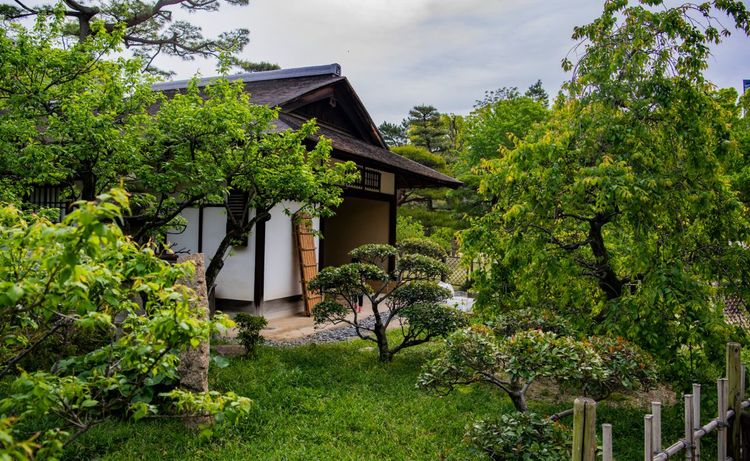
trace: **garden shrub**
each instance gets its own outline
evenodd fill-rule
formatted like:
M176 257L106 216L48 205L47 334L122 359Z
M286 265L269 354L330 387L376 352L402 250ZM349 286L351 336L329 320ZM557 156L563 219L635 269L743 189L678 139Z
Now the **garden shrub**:
M367 244L354 249L350 254L353 260L358 262L323 269L309 284L310 289L319 291L327 297L313 308L315 323L351 324L359 337L377 343L380 361L390 362L394 355L405 348L424 343L438 337L444 337L469 323L466 314L444 303L451 293L436 282L447 273L447 267L441 260L445 254L442 248L434 242L422 239L405 239L396 247L380 244ZM390 344L386 331L389 325L399 323L404 336L397 345ZM374 325L361 322L366 316L361 314L359 302L361 296L369 301ZM384 270L391 257L397 262L392 272Z
M553 422L534 413L511 413L489 420L480 420L473 423L466 434L467 439L478 449L485 453L494 461L558 461L570 458L570 447L569 430L557 422Z
M237 337L239 341L245 348L245 355L249 357L257 357L259 347L265 340L260 333L267 325L268 323L264 317L252 315L245 313L238 313L233 320L238 324L239 332Z

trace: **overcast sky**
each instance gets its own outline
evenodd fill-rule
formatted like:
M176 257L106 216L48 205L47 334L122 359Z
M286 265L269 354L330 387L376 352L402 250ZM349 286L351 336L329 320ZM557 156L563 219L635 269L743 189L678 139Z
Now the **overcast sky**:
M285 68L334 63L339 63L376 123L386 120L396 122L404 118L411 106L424 103L436 106L441 112L468 113L477 99L481 99L485 91L504 86L516 86L523 90L538 79L542 80L548 92L554 95L566 77L559 64L575 43L570 38L574 26L588 23L601 13L602 0L251 0L247 7L223 7L219 12L193 14L188 19L202 26L207 35L214 35L233 28L244 27L251 30L251 42L241 55L249 60L274 62ZM741 87L742 78L750 79L750 39L735 35L715 51L708 77L719 85ZM204 76L216 74L214 64L207 61L183 62L166 58L159 64L177 72L176 78L188 78L197 72Z

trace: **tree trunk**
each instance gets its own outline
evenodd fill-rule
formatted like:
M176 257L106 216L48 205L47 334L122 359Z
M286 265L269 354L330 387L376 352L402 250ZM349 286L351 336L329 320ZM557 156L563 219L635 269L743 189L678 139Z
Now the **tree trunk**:
M250 232L254 226L256 222L270 220L270 213L266 210L257 210L256 215L242 228L227 232L219 245L210 262L206 270L206 283L210 294L210 292L224 264L224 259L233 241ZM256 251L260 250L256 248Z
M596 268L599 288L605 293L608 300L618 299L622 294L622 290L624 283L617 275L611 266L608 253L603 239L602 230L602 226L608 222L603 216L599 219L592 219L589 224L589 245L596 261Z
M525 396L525 393L519 390L520 391L513 391L509 392L509 396L515 408L519 412L524 413L528 412L528 408Z
M96 179L93 173L88 172L82 175L82 184L81 199L87 201L92 201L96 199Z
M388 341L386 333L386 328L378 321L374 329L378 345L379 358L381 362L391 362L393 358L393 353L389 349Z
M206 270L206 284L210 292L224 264L224 259L227 252L231 246L232 241L237 238L234 232L228 232L221 241Z

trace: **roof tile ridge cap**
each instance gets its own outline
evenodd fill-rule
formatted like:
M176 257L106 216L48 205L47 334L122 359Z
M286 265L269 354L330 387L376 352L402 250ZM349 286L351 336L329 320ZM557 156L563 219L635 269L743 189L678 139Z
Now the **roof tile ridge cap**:
M342 78L341 67L337 62L332 64L281 69L266 71L248 72L224 76L211 76L198 78L198 86L203 87L221 78L225 78L230 81L242 81L246 83L257 81L277 80L330 75L338 78ZM192 78L186 79L156 83L152 85L152 90L159 90L164 91L169 90L186 88Z

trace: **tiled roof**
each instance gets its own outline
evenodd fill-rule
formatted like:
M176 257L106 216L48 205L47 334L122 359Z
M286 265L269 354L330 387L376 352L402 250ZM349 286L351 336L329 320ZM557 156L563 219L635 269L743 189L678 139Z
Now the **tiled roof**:
M362 115L375 134L383 142L372 121L353 90L341 73L341 67L337 64L241 74L227 77L231 81L243 81L253 103L283 108L284 105L318 89L342 82L354 97L357 105L362 106ZM399 188L426 187L458 187L463 183L444 174L394 153L378 145L366 142L319 122L320 129L318 133L331 139L335 151L334 155L363 163L370 163L387 171L395 171L397 175ZM306 120L294 114L282 112L276 123L276 131L282 131L290 127L296 129ZM164 92L168 95L186 89L190 80L153 84L153 90ZM198 80L199 87L208 85L220 77L209 77Z
M739 298L730 296L724 299L724 316L727 322L732 325L738 326L745 330L750 331L750 319L748 319L748 313L746 304Z

